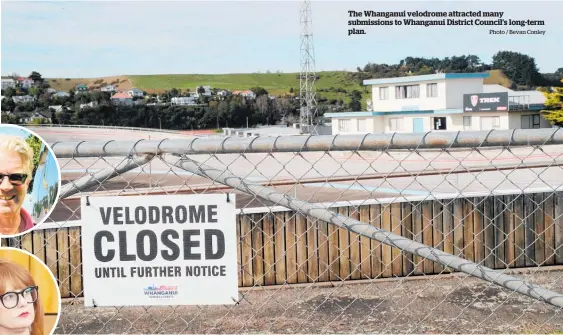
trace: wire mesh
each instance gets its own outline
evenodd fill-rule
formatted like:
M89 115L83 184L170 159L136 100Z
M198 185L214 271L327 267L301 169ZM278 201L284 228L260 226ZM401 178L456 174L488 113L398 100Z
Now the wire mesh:
M555 332L563 329L561 310L563 303L563 181L561 177L563 158L561 131L551 129L497 132L316 136L249 138L181 139L152 141L58 142L52 145L63 172L62 198L48 221L32 233L3 243L26 249L43 259L58 279L64 300L57 333L220 333L249 332L304 333L456 333ZM206 193L236 193L239 278L239 303L233 306L110 307L87 308L82 306L80 197L106 195L134 197L141 195L201 194Z

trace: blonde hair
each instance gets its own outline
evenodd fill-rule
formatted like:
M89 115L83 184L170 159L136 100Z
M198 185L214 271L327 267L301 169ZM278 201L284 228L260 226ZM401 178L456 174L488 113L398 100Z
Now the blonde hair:
M33 163L34 152L30 145L28 144L26 140L18 136L14 136L10 135L0 134L0 151L5 150L3 151L14 152L20 155L25 169L28 174L28 179L31 180L32 175L34 166Z
M16 289L24 289L31 286L36 286L35 282L29 271L22 266L14 262L4 259L0 259L0 295L6 293L7 284L10 283ZM31 327L30 335L44 335L44 311L39 296L38 297L34 304L35 317Z

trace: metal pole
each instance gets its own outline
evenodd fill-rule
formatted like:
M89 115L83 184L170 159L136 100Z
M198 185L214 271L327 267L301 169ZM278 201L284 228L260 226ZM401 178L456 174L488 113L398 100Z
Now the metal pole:
M60 194L60 199L68 197L91 187L102 183L108 180L145 164L153 159L154 155L149 154L144 156L138 156L124 162L121 165L114 169L105 169L90 176L86 176L75 181L72 181L62 186Z
M195 174L229 186L273 203L296 211L303 215L313 217L385 244L431 260L481 279L491 282L522 294L558 307L563 307L563 295L543 288L539 286L485 267L434 248L387 231L334 212L329 211L326 207L316 204L298 200L274 189L257 184L234 175L228 171L215 168L184 157L179 161L171 162L165 159L170 164Z
M235 137L219 138L166 139L161 141L156 140L128 141L56 142L51 145L58 158L89 157L93 155L101 157L122 156L127 156L132 153L139 154L159 154L163 153L178 154L206 154L249 153L297 152L352 151L385 151L409 149L449 149L456 148L511 147L523 146L563 144L563 131L559 128L535 129L445 132L349 135L318 135L239 138Z

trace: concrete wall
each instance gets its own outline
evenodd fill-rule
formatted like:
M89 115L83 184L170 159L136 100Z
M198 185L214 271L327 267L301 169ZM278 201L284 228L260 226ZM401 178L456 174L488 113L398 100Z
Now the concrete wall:
M372 98L374 111L390 111L413 110L431 110L454 109L461 109L463 106L463 95L471 93L482 93L483 87L483 78L465 78L463 79L452 79L432 80L418 81L406 83L394 84L384 84L372 85ZM395 92L395 87L403 85L420 85L420 98L414 99L396 99ZM438 92L437 97L427 97L427 84L436 83L438 86ZM388 100L380 100L379 89L383 87L388 87Z
M433 117L446 117L446 128L444 131L473 131L497 129L517 129L521 127L520 120L520 115L516 116L508 113L491 112L489 113L470 113L448 114L426 114L414 115L396 114L398 115L389 114L384 116L332 118L332 134L347 134L370 133L390 133L394 132L403 133L412 133L414 129L414 119L419 118L423 119L423 132L434 131L441 131L433 129ZM391 119L394 118L402 120L403 128L399 130L391 130ZM348 131L344 132L339 130L339 120L349 120L349 126ZM498 117L498 128L491 127L492 119L485 121L484 118L490 118L492 117ZM464 127L464 116L471 117L471 124L466 130ZM358 120L365 123L365 127L361 132L358 126ZM552 127L548 122L546 127Z
M551 123L544 118L540 113L534 112L511 112L509 115L509 121L510 129L521 129L522 127L522 115L540 115L540 128L552 128L552 127Z
M373 110L378 111L416 110L445 109L446 107L446 82L443 78L442 80L421 81L398 84L390 84L372 85L372 94ZM420 98L416 99L396 99L395 92L395 87L404 85L420 85ZM427 84L431 83L437 83L438 87L438 97L427 98ZM387 100L380 100L379 89L381 87L388 87L388 95Z
M446 96L445 107L442 109L463 109L463 95L471 93L482 93L483 87L483 78L467 78L465 79L448 79L446 82Z
M369 116L365 117L354 117L332 118L332 134L342 134L375 133L381 133L385 131L383 127L383 116ZM348 120L349 128L348 126L348 131L339 131L339 120Z

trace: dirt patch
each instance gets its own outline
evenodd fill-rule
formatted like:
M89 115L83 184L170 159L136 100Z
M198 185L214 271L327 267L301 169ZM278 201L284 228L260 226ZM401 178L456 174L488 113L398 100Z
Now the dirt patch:
M355 285L339 285L335 287L322 287L314 284L297 286L283 285L266 288L257 286L248 290L240 290L240 304L227 306L192 306L83 308L79 299L74 305L65 302L57 333L138 333L142 334L181 333L432 333L551 333L563 330L563 314L561 309L470 277L456 276L444 279L436 276L427 276L420 280L395 280L387 281L375 280ZM516 276L540 285L550 286L552 291L563 292L563 270ZM480 304L488 305L483 309Z

